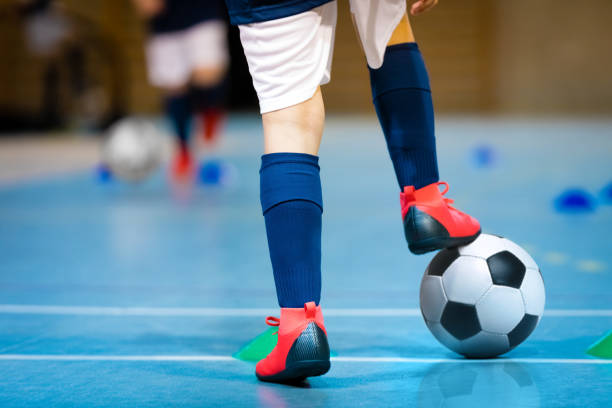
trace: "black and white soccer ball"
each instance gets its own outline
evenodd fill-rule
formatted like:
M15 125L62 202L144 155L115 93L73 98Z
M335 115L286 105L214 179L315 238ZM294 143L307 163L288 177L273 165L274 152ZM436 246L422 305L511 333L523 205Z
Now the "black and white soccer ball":
M119 121L110 128L108 136L103 148L103 161L117 178L125 181L136 182L144 180L160 165L164 150L163 138L151 121L144 119L131 117Z
M545 290L543 280L537 264L525 250L508 239L482 233L476 240L467 246L442 250L433 258L425 272L420 289L420 301L421 311L428 328L440 342L455 352L471 358L489 358L508 352L526 339L536 327L543 313L545 302Z

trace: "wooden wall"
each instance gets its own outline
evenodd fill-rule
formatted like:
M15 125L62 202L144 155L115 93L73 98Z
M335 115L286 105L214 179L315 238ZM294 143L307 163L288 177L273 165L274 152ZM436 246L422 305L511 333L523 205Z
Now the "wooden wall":
M74 28L77 39L92 42L102 38L104 45L92 45L87 48L93 50L105 49L102 53L95 51L87 69L101 71L100 76L103 80L110 75L111 70L121 73L123 85L125 105L130 112L156 112L159 108L158 92L147 84L143 46L145 35L142 22L136 16L129 0L60 0L60 4L76 21ZM0 59L0 109L34 112L41 106L42 80L46 58L32 55L28 49L24 33L23 25L15 10L15 0L0 0ZM104 85L111 86L107 80Z
M515 113L579 113L612 114L612 0L589 0L578 2L566 0L521 0L503 1L499 0L496 5L495 48L496 68L496 91L497 109L502 112Z
M577 3L571 0L440 0L440 4L431 13L411 19L417 39L424 54L430 73L436 109L440 112L541 113L612 113L612 0L591 0ZM61 0L66 8L85 17L112 43L119 58L124 78L126 105L131 112L156 112L159 108L158 93L147 84L143 49L144 31L128 0ZM0 0L0 59L0 109L15 108L32 111L39 104L41 65L38 59L27 54L20 24L16 19L7 18L7 5L15 0ZM324 88L326 104L331 112L372 112L367 69L350 20L347 0L339 0L339 17L331 83ZM101 70L107 61L100 60Z
M493 42L491 36L493 12L493 0L441 0L439 6L430 13L411 19L415 36L424 55L429 71L436 109L442 111L474 111L491 110L493 101ZM332 81L324 90L328 107L333 110L342 111L371 111L371 100L368 73L363 55L352 25L347 1L340 0L339 5L339 13L332 76Z

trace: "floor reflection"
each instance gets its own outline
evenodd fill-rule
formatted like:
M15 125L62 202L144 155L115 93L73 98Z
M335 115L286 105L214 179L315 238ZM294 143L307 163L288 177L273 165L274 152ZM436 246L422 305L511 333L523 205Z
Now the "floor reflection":
M540 407L540 398L538 388L527 369L524 365L513 362L501 362L499 363L472 363L468 364L456 363L440 363L429 369L420 384L418 392L417 407L465 407L469 406Z

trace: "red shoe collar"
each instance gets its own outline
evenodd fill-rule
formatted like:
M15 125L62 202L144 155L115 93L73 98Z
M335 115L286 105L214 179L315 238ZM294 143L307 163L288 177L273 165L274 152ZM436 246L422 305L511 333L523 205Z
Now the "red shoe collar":
M278 326L280 332L291 331L296 327L302 325L306 322L315 321L323 327L323 317L320 304L318 307L314 302L308 302L301 308L281 308L281 315L280 319L269 315L266 319L266 323L271 326Z

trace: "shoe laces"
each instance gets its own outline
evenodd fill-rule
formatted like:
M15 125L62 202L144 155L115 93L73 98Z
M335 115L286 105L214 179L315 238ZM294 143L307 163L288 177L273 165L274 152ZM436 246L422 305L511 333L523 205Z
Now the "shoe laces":
M267 325L274 327L276 327L280 326L280 319L276 317L272 316L267 316L265 321ZM277 331L272 334L278 334L278 331Z
M441 194L443 196L449 191L449 187L448 183L443 181L439 181L438 183L437 181L437 186L443 185L445 187ZM442 197L445 203L450 206L450 204L454 204L454 200L449 198L443 197Z

